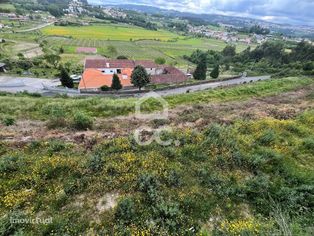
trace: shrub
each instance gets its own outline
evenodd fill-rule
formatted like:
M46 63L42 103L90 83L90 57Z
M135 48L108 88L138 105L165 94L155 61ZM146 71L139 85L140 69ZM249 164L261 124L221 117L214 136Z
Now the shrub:
M117 74L114 74L113 77L112 82L111 89L115 90L119 90L122 89L122 85L120 79Z
M0 158L0 173L11 173L17 170L18 170L19 166L19 162L18 164L19 158L15 156L9 156L7 157L5 156Z
M217 65L210 74L210 75L213 79L217 79L219 76L219 65Z
M7 126L11 126L15 124L16 122L14 118L12 117L5 117L2 121L3 125Z
M66 149L66 144L62 141L57 140L53 140L49 142L49 147L47 147L47 152L49 156L51 156L55 153L60 152Z
M48 106L44 108L44 113L45 113L50 116L49 117L47 124L47 126L49 129L62 128L67 126L67 121L65 115L65 111L62 106L56 105L51 105L53 106Z
M145 174L141 176L140 177L138 181L138 189L142 192L146 194L148 202L153 203L158 201L159 199L159 195L157 191L159 184L159 183L155 176L149 175L150 174Z
M106 85L102 85L104 86L101 86L100 90L101 88L101 91L106 92L104 91L109 91L110 89L111 88Z
M119 202L117 207L116 209L115 216L116 220L118 220L122 223L130 224L135 217L136 216L135 212L135 208L133 200L129 198L125 198Z
M155 59L155 63L161 65L165 64L166 62L166 60L164 58L160 57L159 57Z
M276 139L276 134L271 130L267 130L267 131L263 133L260 137L257 138L257 143L261 145L267 146L273 143Z
M83 130L92 129L93 123L93 119L91 117L84 113L80 112L76 112L75 114L74 112L72 123L73 128L77 129L78 130Z
M90 171L94 173L97 172L101 171L103 167L104 162L100 156L98 155L93 155L87 162L87 167Z
M21 219L25 218L25 216L22 212L18 211L13 211L8 214L1 217L0 220L0 234L1 236L10 235L16 235L17 231L21 228L24 226L21 224L17 224L11 221L10 219Z
M179 187L181 184L181 178L177 171L173 170L171 170L167 176L166 182L167 180L167 185L171 187Z
M128 59L128 57L123 55L121 55L116 58L119 60Z

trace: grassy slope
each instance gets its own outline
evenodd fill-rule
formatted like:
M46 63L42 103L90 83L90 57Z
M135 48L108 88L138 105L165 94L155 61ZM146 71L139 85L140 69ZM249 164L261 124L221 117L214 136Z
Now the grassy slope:
M2 8L4 10L10 10L8 11L14 12L15 10L15 9L14 5L7 3L0 3L0 13Z
M308 111L295 118L285 120L267 119L247 121L238 121L229 126L211 125L204 133L197 133L190 130L179 130L167 137L180 141L180 146L161 147L154 144L147 147L137 146L131 138L117 138L99 143L90 150L79 144L62 142L57 140L35 141L17 148L5 143L0 143L0 217L11 210L12 212L0 220L3 226L0 230L5 235L20 230L31 235L53 234L60 235L77 235L91 233L105 235L129 233L133 235L146 235L163 232L167 235L184 235L191 227L206 232L215 231L215 235L282 235L285 230L292 231L292 235L312 235L306 232L313 222L313 205L314 157L312 151L314 147L314 111ZM226 89L168 98L172 106L189 103L246 99L253 96L263 96L282 93L314 82L309 79L294 79L290 78ZM97 104L108 99L39 99L24 97L9 98L1 97L1 105L8 103L17 109L25 107L26 114L41 101L52 104L56 102L70 110L76 102L88 101L89 109L97 110ZM9 217L18 218L33 218L39 215L44 218L53 217L53 223L48 225L33 224L24 226L18 224L10 225ZM98 207L104 204L103 197L106 193L118 193L120 202L116 209L101 212ZM117 100L112 103L125 104L127 100ZM282 223L283 219L286 224L285 229ZM22 103L19 108L16 103Z
M21 119L48 119L50 115L49 110L54 108L64 110L65 114L70 116L77 110L83 111L95 117L112 117L120 115L127 115L134 112L136 99L135 98L123 99L114 99L97 97L89 98L37 98L21 96L0 96L0 112L1 116L11 115ZM252 84L244 85L228 88L212 90L180 95L166 97L166 100L169 104L171 108L179 105L184 105L235 100L242 100L254 97L259 97L272 95L293 90L297 88L303 87L314 83L313 78L286 78L282 79L274 79L270 81L262 81ZM145 111L152 111L157 109L161 106L154 101L149 101L143 105Z

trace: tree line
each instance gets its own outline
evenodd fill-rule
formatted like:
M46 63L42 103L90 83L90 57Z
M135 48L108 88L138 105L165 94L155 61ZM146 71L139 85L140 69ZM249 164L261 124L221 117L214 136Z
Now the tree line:
M232 45L227 45L222 52L213 51L213 50L206 51L196 50L189 56L184 56L185 59L197 65L194 75L195 79L206 79L206 72L208 67L213 67L215 71L217 68L223 68L226 70L232 69L234 72L239 73L246 71L253 75L266 74L270 74L278 77L304 75L314 75L314 47L311 43L304 41L301 42L288 49L285 43L276 41L268 41L252 49L249 47L240 53L236 53L236 46Z

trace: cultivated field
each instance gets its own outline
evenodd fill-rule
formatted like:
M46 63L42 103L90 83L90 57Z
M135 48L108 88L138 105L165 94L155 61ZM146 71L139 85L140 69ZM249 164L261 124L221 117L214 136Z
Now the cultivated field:
M76 39L87 39L110 40L119 40L126 41L144 39L153 39L165 41L171 40L179 36L168 31L162 30L155 31L143 29L143 28L125 25L111 25L103 25L81 26L66 27L60 26L52 26L42 29L42 33L45 35L64 36L68 36L72 37Z
M0 38L3 38L20 42L21 44L28 43L47 41L50 48L54 48L57 50L61 45L64 49L66 55L62 56L64 62L69 61L76 62L81 62L86 55L76 53L76 47L92 47L97 48L98 54L103 56L115 58L119 55L124 55L132 59L148 59L153 60L159 57L165 58L167 63L174 64L184 68L188 67L188 62L182 58L185 55L189 55L197 49L205 51L210 50L221 51L227 44L221 40L205 38L198 38L182 36L178 34L163 30L154 31L128 25L106 24L96 24L91 26L75 27L49 26L39 30L27 33L4 33L0 34ZM237 43L237 52L243 51L248 45ZM108 46L114 46L117 52L113 54L107 51ZM7 47L7 53L11 50Z

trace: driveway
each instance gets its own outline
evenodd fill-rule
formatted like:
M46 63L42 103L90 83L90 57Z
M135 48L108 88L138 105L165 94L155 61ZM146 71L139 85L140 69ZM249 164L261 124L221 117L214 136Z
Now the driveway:
M185 87L170 89L168 90L156 91L159 95L164 96L180 94L184 94L184 93L200 91L210 89L214 89L214 88L240 84L254 82L263 80L267 80L271 78L270 76L259 76L257 77L246 77L217 82L209 83L198 85L193 85Z
M15 31L18 33L29 32L38 30L51 25L55 23L54 20L53 22L45 23L46 24L39 25L33 28L29 29L22 30L18 31Z
M44 86L51 87L55 87L61 85L59 79L54 80L48 79L30 78L22 77L24 78L19 78L7 76L0 76L0 91L15 93L20 92L26 91L30 93L43 93L44 91Z

